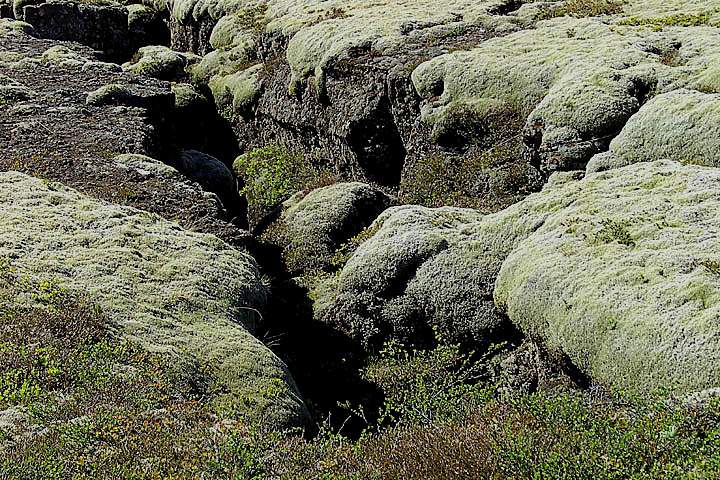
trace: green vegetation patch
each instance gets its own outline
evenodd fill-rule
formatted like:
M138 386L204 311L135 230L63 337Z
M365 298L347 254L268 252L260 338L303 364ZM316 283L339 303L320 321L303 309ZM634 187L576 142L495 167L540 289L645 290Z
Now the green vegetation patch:
M627 246L631 247L635 246L635 242L632 237L628 229L630 222L626 221L619 221L606 219L602 221L602 225L596 236L596 240L603 243L611 243L615 242Z
M328 170L315 165L305 156L293 153L283 146L275 145L269 145L256 149L238 157L233 164L233 168L236 174L244 180L245 184L240 193L247 196L249 207L249 215L252 223L262 218L263 213L274 208L297 192L303 190L309 190L334 183L336 179Z
M662 17L652 17L648 18L636 17L631 17L621 21L619 25L632 26L650 26L657 30L661 30L666 27L683 27L706 26L711 24L712 17L720 11L720 8L715 10L698 13L688 13L682 12Z
M27 479L96 478L196 478L200 474L224 477L239 475L249 468L241 446L234 440L240 431L248 431L245 425L222 422L202 400L207 392L200 375L194 375L196 383L180 380L167 360L113 334L101 310L87 300L71 295L54 281L31 282L5 263L0 266L0 412L11 409L22 413L23 423L0 431L0 472L4 478Z
M371 361L364 374L380 387L386 398L379 421L370 425L358 438L352 439L325 424L316 438L255 439L251 449L258 478L317 479L501 479L514 478L601 479L715 478L720 472L720 404L712 402L703 407L685 407L648 397L640 404L629 404L613 398L596 399L570 392L553 395L538 393L507 398L499 395L490 377L490 357L464 352L452 344L442 344L434 350L409 350L398 344L388 344L381 354ZM366 416L362 409L349 407L349 415Z
M497 211L519 200L536 188L537 174L523 157L519 137L513 136L509 141L492 146L476 154L460 155L434 154L418 159L414 167L405 177L401 186L401 200L405 203L422 205L428 207L453 206L479 209L486 212Z

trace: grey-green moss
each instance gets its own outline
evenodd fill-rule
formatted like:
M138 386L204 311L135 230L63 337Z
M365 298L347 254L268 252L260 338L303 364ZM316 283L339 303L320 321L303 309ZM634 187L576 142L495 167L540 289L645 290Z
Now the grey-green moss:
M59 185L12 172L0 174L0 257L10 260L15 268L32 278L55 280L71 292L86 296L103 310L119 333L132 339L148 350L173 356L179 366L190 363L198 363L216 383L215 405L230 415L250 417L272 427L301 425L308 414L284 364L252 335L262 320L256 309L263 308L267 294L253 259L212 236L187 232L175 224L139 210L102 203Z
M716 240L720 232L717 212L720 205L720 170L660 161L649 163L640 163L611 171L588 175L584 180L548 186L543 192L526 199L526 206L555 200L564 206L548 215L536 231L517 245L502 266L494 293L496 302L525 333L568 355L571 360L597 383L632 395L641 395L660 390L684 393L712 388L720 383L720 335L716 321L720 314L720 276L710 267L720 255Z
M21 32L30 35L34 34L34 28L29 24L25 22L11 19L0 18L0 34L5 35L9 34L13 32Z
M244 114L249 111L261 93L262 89L261 72L263 71L263 66L259 64L252 67L227 75L223 75L219 74L212 77L209 84L213 96L220 112L225 118L230 119L236 114Z
M482 342L488 333L500 326L503 320L494 314L491 296L492 280L488 281L469 242L469 232L464 226L483 217L473 210L450 208L431 209L415 206L404 206L387 209L369 228L374 234L357 248L340 273L334 289L319 289L323 296L318 303L329 305L318 314L325 321L339 324L368 348L377 347L391 337L411 342L424 342L432 339L431 327L437 327L450 338L469 337Z
M720 315L720 251L716 246L720 228L717 211L720 206L720 170L666 161L644 162L582 178L578 171L554 175L544 190L496 214L481 216L472 210L430 209L409 206L392 208L379 217L377 232L359 247L335 280L318 283L320 318L340 324L370 347L395 336L417 339L433 325L448 335L469 336L476 342L494 341L493 332L504 325L504 314L527 335L564 354L596 383L633 396L661 390L682 394L704 390L720 383L720 334L715 321Z
M652 161L659 158L673 159L686 163L720 167L720 94L707 94L683 89L657 96L646 104L628 122L617 137L611 142L609 152L596 156L588 163L587 172L607 170L639 162Z
M388 3L375 3L362 0L317 3L280 0L241 2L230 0L214 0L203 2L196 0L176 0L170 4L175 22L186 25L203 20L215 23L209 42L214 49L194 71L194 76L207 82L214 74L246 68L249 61L255 60L258 38L263 35L288 38L286 57L291 69L290 90L294 90L309 77L316 76L314 84L322 89L327 66L350 55L354 49L365 49L388 54L401 50L408 35L423 36L433 39L439 39L466 28L481 26L496 28L514 28L512 18L489 14L493 10L506 6L508 0L490 0L478 2L463 0L452 0L439 3L428 0L423 0L420 4Z
M442 55L420 65L412 74L413 83L424 100L422 118L436 130L452 123L452 116L470 109L481 119L487 116L485 105L505 105L526 117L525 132L546 170L582 168L592 154L603 150L612 137L639 108L646 97L684 87L714 91L717 87L717 70L716 63L720 34L717 29L704 27L669 27L659 32L645 27L620 26L601 19L563 17L537 23L537 27L490 40L471 50Z
M139 49L133 60L122 65L123 69L138 74L142 74L165 80L172 80L176 79L184 74L186 67L199 59L197 56L185 53L175 52L164 46L147 46Z
M277 223L272 229L273 240L283 246L283 255L290 271L297 274L330 269L333 265L333 258L336 251L344 244L371 224L375 219L390 203L390 198L381 191L366 184L355 182L340 183L320 188L293 198L288 202Z

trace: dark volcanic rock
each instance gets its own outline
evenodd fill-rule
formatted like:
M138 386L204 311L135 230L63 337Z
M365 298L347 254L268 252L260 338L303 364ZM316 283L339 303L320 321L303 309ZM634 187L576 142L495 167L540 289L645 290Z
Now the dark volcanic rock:
M0 18L11 18L13 17L12 6L10 3L6 3L2 2L4 3L0 3Z
M105 52L109 59L116 60L126 58L132 55L132 43L129 35L128 24L128 12L126 8L118 5L90 5L65 2L35 4L23 6L22 14L19 18L33 25L40 36L51 39L76 41Z
M128 16L128 32L132 40L134 49L147 45L167 45L170 41L170 33L166 22L167 14L167 10L160 10L144 5L139 5L135 4L127 6Z
M58 40L76 41L103 52L108 60L119 62L129 59L138 48L147 45L164 45L170 42L170 34L166 23L167 11L143 5L133 5L125 6L115 2L83 3L60 1L21 0L14 3L13 8L0 6L0 17L5 16L12 17L32 24L40 37Z
M16 29L2 28L10 23L6 20L0 26L0 103L3 107L0 111L0 142L4 147L0 170L16 170L63 183L92 196L114 203L134 206L177 221L182 225L196 230L215 234L234 244L245 243L248 233L227 222L230 217L214 195L209 195L197 184L179 175L149 174L147 167L129 168L127 161L115 158L121 154L139 154L153 157L144 161L157 164L161 171L164 165L154 158L168 161L179 153L173 147L173 94L168 83L117 71L117 65L98 62L93 51L80 45L33 38ZM112 85L145 101L131 102L86 102L87 95Z

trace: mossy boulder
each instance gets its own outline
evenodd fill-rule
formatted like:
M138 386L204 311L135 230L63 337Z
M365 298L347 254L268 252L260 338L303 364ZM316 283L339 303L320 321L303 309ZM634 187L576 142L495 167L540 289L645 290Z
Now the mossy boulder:
M175 52L164 46L146 46L139 49L137 53L130 62L123 63L123 69L134 73L147 75L164 80L176 80L185 76L185 69L194 59L194 55Z
M673 159L681 162L716 167L720 166L720 95L682 89L655 97L640 109L628 122L617 137L611 142L609 151L594 157L587 165L587 172L601 171L641 162L652 161L658 159Z
M315 287L317 316L326 322L337 324L369 349L376 348L393 337L408 343L428 343L434 340L438 331L444 338L475 346L504 341L511 329L506 316L495 307L493 293L496 277L506 257L518 243L533 233L551 213L565 204L557 198L531 197L534 202L522 201L496 214L484 215L476 210L450 207L430 208L409 205L389 208L368 228L368 237L354 252L337 276L325 280ZM575 178L574 173L554 177L553 184L569 182Z
M251 334L263 323L257 309L263 309L267 296L255 263L250 256L229 246L214 236L192 233L155 215L130 208L110 205L90 198L62 186L17 173L0 173L0 256L27 278L55 282L68 292L88 298L107 316L117 334L130 339L149 351L169 356L182 374L191 375L201 371L213 384L211 402L227 415L257 421L267 427L279 428L303 425L307 420L307 411L283 362Z
M130 82L125 83L115 83L107 84L87 94L86 100L86 104L92 106L105 106L110 105L143 108L154 114L171 111L174 105L174 93L168 89L153 89L143 88Z
M391 199L383 192L369 185L357 182L335 184L308 192L300 192L287 201L278 221L271 227L266 237L283 247L283 256L291 274L299 274L327 270L333 267L335 252L370 225L382 211L390 205Z
M491 297L494 278L484 271L483 248L475 249L470 242L472 235L467 226L476 223L484 217L474 210L447 207L432 209L415 206L402 206L389 208L368 228L372 235L359 246L334 280L334 287L324 292L318 316L327 322L337 324L369 349L377 348L390 338L422 344L434 338L433 327L439 330L448 338L483 342L484 338L503 324L503 318L495 314Z
M235 217L239 216L240 223L247 226L246 218L247 214L245 201L240 196L238 190L238 182L233 173L226 165L216 158L207 154L193 150L182 151L171 164L189 178L199 184L207 191L216 194L226 209Z
M563 352L576 366L596 383L626 394L644 396L661 390L682 394L714 387L720 384L720 335L717 324L720 313L720 252L718 248L720 195L720 170L657 160L590 175L579 181L550 185L543 192L528 198L524 203L534 209L542 203L557 205L535 232L519 243L502 265L494 293L495 301L528 336L542 340L548 348Z
M390 208L375 221L374 234L360 245L337 276L330 277L315 290L320 319L336 323L371 349L394 337L417 342L430 337L430 326L448 336L468 340L474 344L500 341L508 319L528 337L539 342L552 353L566 358L596 384L629 396L665 391L682 395L711 388L720 383L720 338L716 324L720 294L720 252L717 248L720 170L668 161L644 162L582 177L582 172L555 173L543 190L496 214L482 216L473 210L431 209L409 206Z

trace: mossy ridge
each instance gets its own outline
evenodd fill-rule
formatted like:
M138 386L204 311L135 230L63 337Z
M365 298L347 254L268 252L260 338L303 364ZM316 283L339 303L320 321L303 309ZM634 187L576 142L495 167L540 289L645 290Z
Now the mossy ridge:
M400 50L404 36L412 30L438 38L449 36L462 26L504 26L511 29L513 19L493 14L493 12L502 10L508 2L504 0L489 0L478 3L465 0L455 0L438 4L424 0L428 5L402 3L378 4L364 0L349 2L332 1L319 4L311 2L292 2L285 0L272 0L265 2L241 3L234 0L217 0L206 2L195 0L176 0L170 4L174 18L183 25L205 18L214 19L217 23L211 36L211 43L214 49L235 50L238 58L252 56L257 36L278 34L289 39L286 58L291 68L292 77L289 89L294 91L310 76L317 76L315 84L321 89L324 84L324 72L330 64L348 57L353 50L371 50L385 54Z
M622 14L615 21L620 24L639 26L648 26L657 30L661 30L667 27L686 27L710 25L717 25L720 20L720 7L716 0L699 0L691 2L686 2L679 0L660 1L652 0L632 0L627 3Z
M491 111L476 106L498 104L515 111L525 120L524 134L526 143L539 158L540 164L549 170L582 168L592 155L605 149L611 139L648 98L684 87L696 88L714 78L717 47L720 34L716 29L701 27L669 27L661 32L652 32L645 28L618 25L625 13L601 19L564 17L538 22L535 29L522 31L489 40L468 51L445 54L423 63L413 71L412 78L416 89L425 100L421 118L435 129L444 124L452 124L456 115L475 109L476 122L481 122ZM603 43L603 50L595 47Z
M3 187L0 202L0 221L6 226L0 255L14 258L28 275L57 278L71 292L84 291L104 310L118 331L147 350L172 356L179 365L196 358L202 361L221 387L214 391L213 403L233 416L265 417L274 426L298 424L306 419L307 414L284 364L248 332L257 328L261 318L257 311L264 305L266 293L255 264L249 256L230 247L215 237L191 233L156 216L125 207L112 206L90 199L62 186L14 173L4 173L0 177ZM181 258L172 252L183 251ZM278 392L278 382L285 387Z
M579 18L588 17L594 17L604 15L612 15L622 13L627 0L567 0L555 5L543 6L540 10L537 20L544 20L557 17L568 16Z
M550 214L537 231L519 243L502 265L494 291L495 301L526 334L543 339L549 347L565 352L577 366L599 384L632 395L640 395L662 389L683 395L713 387L719 382L718 348L712 319L717 316L720 285L717 277L697 263L715 255L711 240L718 229L713 211L718 202L715 186L720 180L713 169L682 165L673 161L638 164L589 176L578 182L549 187L521 203L531 205L538 199L563 198L564 207ZM683 212L691 210L698 221L684 222Z
M613 169L638 162L649 161L659 158L673 158L683 163L715 167L720 166L720 143L718 139L720 132L716 119L720 116L720 96L716 93L704 93L687 89L681 89L666 94L658 95L647 103L628 122L610 144L609 151L592 159L587 166L587 171L592 172ZM714 80L714 75L705 75L696 86L709 85L705 82ZM720 85L711 87L716 91Z

